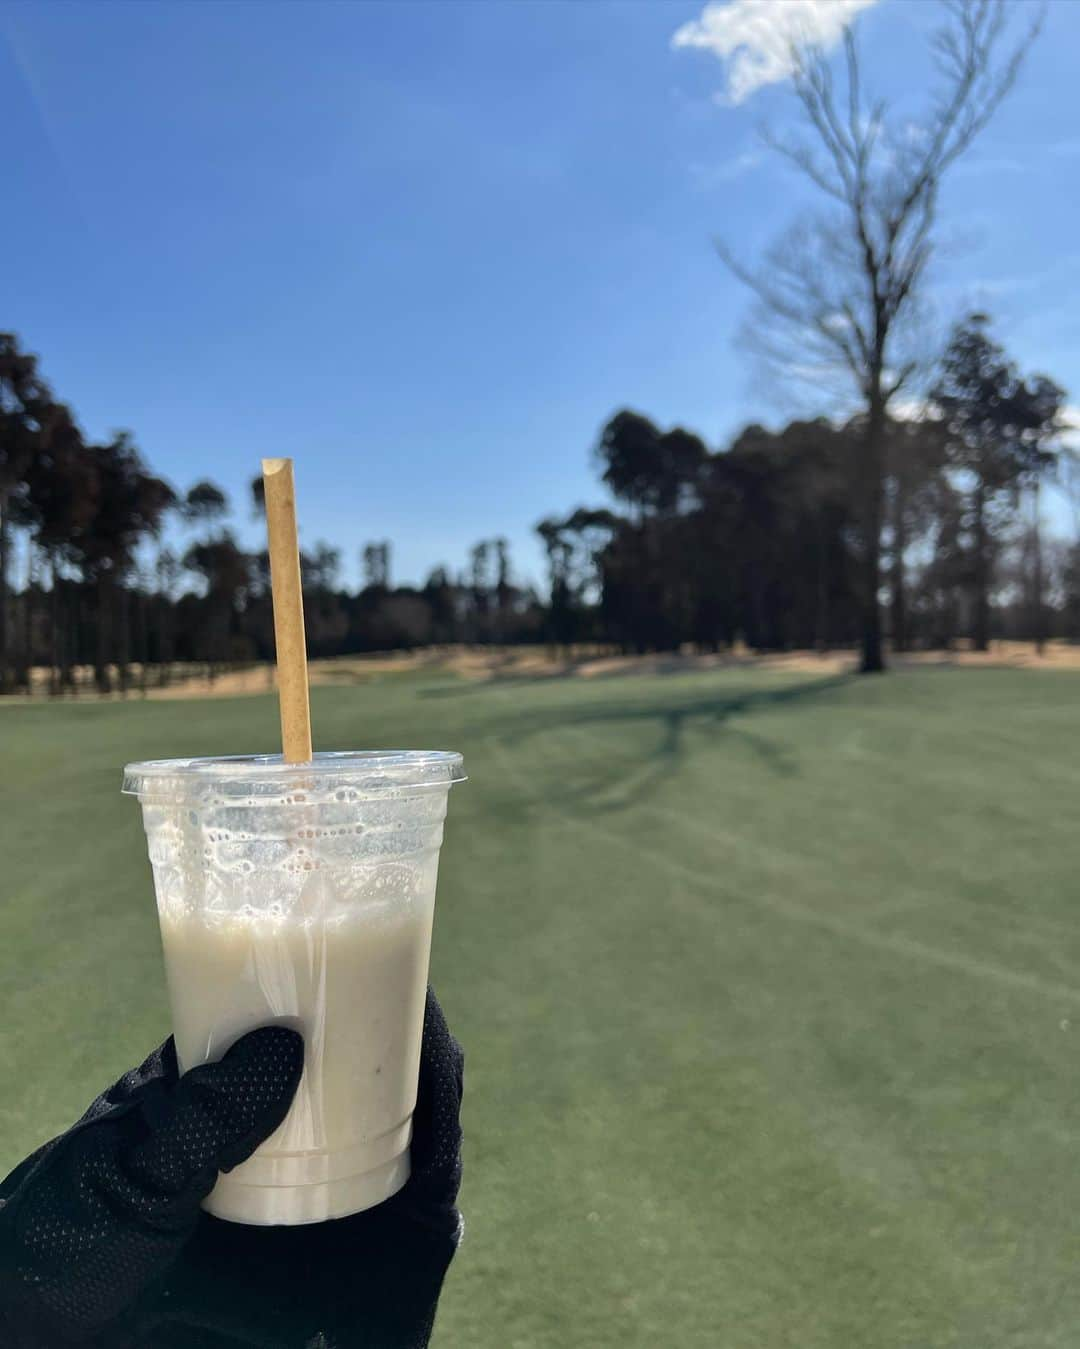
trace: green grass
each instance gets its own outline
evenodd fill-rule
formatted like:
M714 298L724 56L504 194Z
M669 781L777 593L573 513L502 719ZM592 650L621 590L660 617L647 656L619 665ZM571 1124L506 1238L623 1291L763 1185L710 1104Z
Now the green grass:
M722 1346L726 1349L1074 1349L1080 1324L1080 829L1080 676L986 670L913 672L867 681L735 673L474 685L431 677L315 692L316 737L326 747L392 744L461 748L473 779L453 794L440 888L433 977L466 1052L466 1239L443 1295L438 1344L483 1349ZM277 735L273 701L246 700L0 709L3 902L0 908L0 1169L63 1126L167 1030L155 920L137 806L118 794L119 767L129 758L266 749Z

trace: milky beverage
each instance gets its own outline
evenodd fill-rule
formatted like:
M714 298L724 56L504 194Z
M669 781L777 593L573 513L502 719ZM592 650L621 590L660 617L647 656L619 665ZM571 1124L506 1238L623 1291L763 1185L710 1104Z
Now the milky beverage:
M281 1220L306 1198L320 1217L330 1217L332 1209L367 1207L395 1193L408 1177L409 1123L415 1101L432 916L431 905L420 901L408 911L349 917L337 924L245 916L213 926L198 916L162 920L162 936L178 1058L182 1069L217 1057L244 1031L273 1019L294 1022L306 1037L306 1070L287 1118L257 1154L220 1180L206 1206L211 1213L255 1223L278 1198L260 1188L286 1180L299 1185L354 1177L336 1202L319 1195L289 1195Z
M204 1206L218 1217L261 1225L320 1221L369 1208L396 1192L407 1180L439 851L449 785L463 776L458 755L399 751L385 754L317 755L310 765L282 765L278 758L165 761L129 766L124 787L140 796L154 873L174 1033L181 1070L218 1057L247 1029L273 1021L295 1025L305 1036L305 1070L289 1113L279 1129L246 1161L221 1177Z

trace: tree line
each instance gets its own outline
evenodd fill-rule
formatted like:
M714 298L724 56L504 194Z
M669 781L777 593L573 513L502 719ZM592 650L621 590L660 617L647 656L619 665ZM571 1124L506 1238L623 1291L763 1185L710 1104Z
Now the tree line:
M861 510L861 471L865 458L866 417L794 421L777 432L752 424L722 450L710 451L700 437L680 427L665 431L641 413L623 409L606 424L595 450L601 477L622 509L582 508L539 525L550 570L549 630L557 641L608 640L626 650L723 649L739 644L760 650L857 646L864 636L863 580L868 546ZM1062 448L1064 391L1044 375L1024 377L991 334L986 316L975 313L956 327L919 415L886 418L882 435L882 523L877 548L881 575L876 599L891 650L951 646L963 637L984 652L994 637L1028 637L1041 648L1051 636L1080 640L1080 543L1044 538L1040 500L1048 480L1071 488L1078 511L1076 460Z
M223 668L273 658L273 628L268 555L242 548L228 522L231 504L220 486L203 479L182 492L151 470L130 433L123 432L99 443L86 439L70 407L54 396L36 360L11 333L0 335L0 691L32 690L35 669L53 694L76 693L83 682L103 693L168 682L177 665L201 665L211 680ZM545 611L534 591L513 581L508 541L496 537L477 543L459 572L436 566L421 586L392 585L390 541L371 541L360 550L364 584L355 594L341 586L341 551L319 541L302 558L309 649L314 657L462 642L511 643L543 638ZM253 510L262 511L262 481L251 483ZM166 541L180 529L189 541L179 552ZM11 582L15 558L21 563L20 584Z
M341 586L341 550L320 541L303 554L308 643L313 657L460 643L604 643L626 651L829 648L856 646L863 638L866 537L860 510L865 418L796 420L776 431L752 424L719 450L683 427L663 430L644 414L624 409L608 420L594 448L595 466L613 504L579 508L537 525L548 563L548 591L542 596L514 579L508 541L499 535L476 543L462 568L435 567L421 586L392 584L390 540L371 540L360 548L363 583L354 593ZM181 492L150 470L129 432L95 444L84 437L70 408L55 398L32 356L9 334L0 336L0 684L6 692L30 689L35 668L54 694L77 691L81 669L101 692L167 682L177 664L201 666L211 680L223 668L272 658L273 626L267 553L242 549L228 523L230 503L220 487L205 479ZM949 646L964 638L983 651L995 637L1080 640L1080 541L1043 536L1040 501L1049 480L1069 491L1080 528L1080 474L1075 456L1062 448L1064 391L1045 375L1024 376L993 336L986 316L975 313L956 327L919 414L887 419L883 436L883 519L879 545L884 631L893 650ZM179 553L166 542L170 520L189 540ZM262 513L262 482L251 482L251 509ZM14 554L22 561L21 585L10 584Z

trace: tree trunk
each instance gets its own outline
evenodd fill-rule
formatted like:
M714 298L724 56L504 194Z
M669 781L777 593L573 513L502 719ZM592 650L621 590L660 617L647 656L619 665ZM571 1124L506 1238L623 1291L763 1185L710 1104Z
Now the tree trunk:
M69 587L66 591L61 590L58 597L60 613L60 691L70 690L74 697L78 692L75 668L81 649L82 593L79 587Z
M111 693L112 684L108 667L109 643L109 613L112 588L106 575L102 574L98 579L97 586L95 624L95 653L94 672L95 686L101 694Z
M173 656L172 614L171 601L166 596L160 596L157 602L158 618L159 660L159 686L164 687L170 682Z
M1046 639L1046 617L1044 601L1044 575L1040 517L1041 503L1040 483L1036 480L1033 487L1033 633L1037 655L1041 656L1045 653Z
M882 643L880 606L879 602L884 450L884 405L876 392L870 399L865 447L863 455L864 485L863 519L864 525L864 553L862 571L862 648L860 673L881 673L886 668Z
M906 652L908 643L906 594L905 557L907 544L906 531L906 495L901 476L897 474L893 507L893 543L890 591L892 648L894 652Z
M140 692L145 698L148 687L148 670L150 659L149 604L145 589L140 586L138 592L138 605L140 636L139 652L140 658Z
M130 679L131 642L130 638L131 594L125 584L121 584L116 588L118 617L117 647L118 685L122 694L127 695Z
M33 690L34 654L34 621L36 614L36 574L34 544L28 537L27 572L27 582L23 600L23 660L25 675L25 693L31 697Z
M61 689L70 689L73 697L79 696L77 667L83 651L84 591L83 586L71 586L61 598L62 631L61 650Z
M8 618L9 608L8 575L9 542L8 501L8 493L5 491L0 494L0 695L10 690L9 647L9 629Z
M814 646L817 651L823 653L828 650L830 637L829 590L827 532L823 511L819 510L816 515L816 570L817 570L814 620L815 634Z
M760 579L760 569L756 563L752 564L750 586L750 631L748 644L752 650L757 651L762 648L764 641L764 626L762 585Z
M58 582L55 553L50 550L48 556L50 579L50 591L48 613L49 679L49 694L55 697L60 691L62 680L60 665L59 642L59 605Z
M986 507L984 486L980 479L976 488L974 502L974 556L973 579L974 584L973 639L974 649L979 652L987 652L989 648L989 604L990 572L988 552L988 542L985 517Z

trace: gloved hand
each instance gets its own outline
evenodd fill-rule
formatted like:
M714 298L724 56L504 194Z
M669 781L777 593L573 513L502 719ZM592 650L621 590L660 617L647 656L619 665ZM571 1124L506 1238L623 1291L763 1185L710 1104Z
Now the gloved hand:
M218 1064L204 1065L179 1078L171 1040L95 1102L77 1126L23 1162L0 1189L0 1341L6 1349L60 1349L72 1344L103 1349L262 1346L266 1349L342 1349L356 1344L378 1349L419 1349L428 1343L442 1281L459 1239L461 1052L429 990L412 1149L413 1176L400 1193L373 1210L334 1222L291 1228L255 1228L217 1220L198 1208L218 1174L247 1157L283 1120L303 1066L301 1037L284 1027L266 1027L242 1037Z

